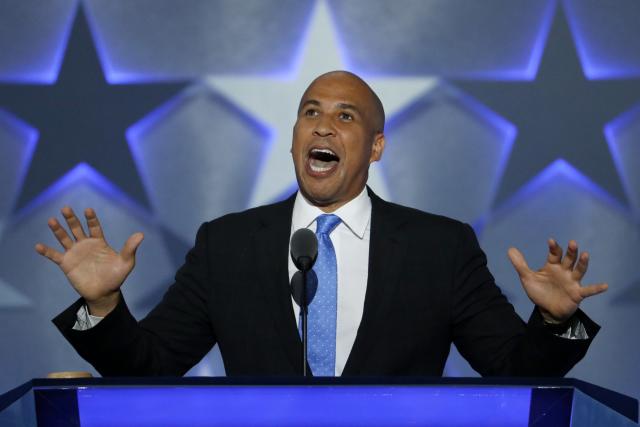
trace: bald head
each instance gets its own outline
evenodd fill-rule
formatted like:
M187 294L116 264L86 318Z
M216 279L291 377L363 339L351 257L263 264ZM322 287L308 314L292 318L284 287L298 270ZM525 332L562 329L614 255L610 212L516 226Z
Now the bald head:
M352 73L341 71L334 71L320 76L313 81L302 96L293 133L291 153L300 190L306 199L325 212L332 212L362 193L367 181L370 164L380 160L385 147L384 126L384 110L379 98L363 80Z
M336 90L339 90L340 85L346 85L360 89L366 93L367 102L366 106L370 114L371 124L375 132L384 133L385 117L383 104L377 95L369 85L361 78L355 74L348 71L338 70L325 73L314 79L305 92L301 100L300 108L307 92L313 87L318 84L336 84Z

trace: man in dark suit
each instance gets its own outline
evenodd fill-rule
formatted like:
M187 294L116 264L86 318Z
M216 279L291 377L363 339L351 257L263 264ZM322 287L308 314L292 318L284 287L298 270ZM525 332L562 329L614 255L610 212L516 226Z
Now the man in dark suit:
M384 148L384 110L375 93L357 76L344 72L331 72L316 78L302 97L293 136L292 154L300 191L286 201L219 218L200 227L195 244L161 303L140 323L131 316L119 289L134 266L135 252L143 239L139 232L130 237L119 254L106 245L95 211L86 209L88 236L70 207L62 210L73 239L54 217L48 224L64 249L63 253L38 243L35 250L58 264L82 298L53 320L77 351L104 375L182 375L218 342L228 375L294 375L301 372L301 345L288 284L293 268L287 266L290 234L299 226L316 228L316 215L337 215L341 220L331 235L337 256L337 319L336 346L329 375L441 375L451 342L455 343L464 357L483 375L563 375L584 355L599 327L577 308L584 298L607 290L605 284L583 287L580 282L587 270L588 254L578 255L577 243L570 241L566 255L555 241L550 240L547 264L537 272L530 270L520 252L513 248L508 252L528 296L537 305L527 325L522 322L495 284L471 227L457 221L385 202L366 188L369 164L380 159Z

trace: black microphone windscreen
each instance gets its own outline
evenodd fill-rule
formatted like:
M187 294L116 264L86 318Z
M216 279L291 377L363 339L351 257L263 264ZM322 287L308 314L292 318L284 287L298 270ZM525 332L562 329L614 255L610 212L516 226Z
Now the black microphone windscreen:
M299 270L306 271L310 270L317 257L318 245L317 239L314 232L305 228L295 230L291 238L291 256L295 265Z
M302 296L303 290L303 274L300 270L293 275L291 282L291 291L295 302L301 307L303 298ZM314 270L307 271L307 306L310 305L316 293L318 285L318 281L317 276Z

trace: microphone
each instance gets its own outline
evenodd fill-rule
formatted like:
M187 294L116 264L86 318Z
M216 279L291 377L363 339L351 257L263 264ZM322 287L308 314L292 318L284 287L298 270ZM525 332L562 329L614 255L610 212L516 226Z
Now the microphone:
M295 266L300 270L293 275L291 286L294 299L300 307L302 340L302 373L305 378L309 375L307 368L308 360L307 355L308 333L308 305L315 294L318 286L318 281L315 272L311 269L316 260L318 252L318 243L315 233L308 229L302 228L293 233L290 244L291 248L290 253Z
M291 291L295 302L301 307L303 306L304 282L304 277L302 272L298 270L293 276L291 280ZM308 306L312 302L317 290L318 284L318 280L315 271L311 270L306 273L306 305Z
M305 228L301 228L294 232L291 238L291 257L296 267L304 273L311 269L317 257L318 247L317 239L315 233L310 230Z

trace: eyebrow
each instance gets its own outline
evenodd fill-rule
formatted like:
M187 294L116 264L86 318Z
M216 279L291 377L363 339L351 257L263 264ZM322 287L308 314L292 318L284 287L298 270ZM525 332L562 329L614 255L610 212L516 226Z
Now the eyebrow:
M338 103L337 106L341 109L349 109L359 113L359 112L358 108L354 105L345 103Z
M306 106L310 104L312 105L319 106L320 106L320 102L316 100L312 99L310 100L308 100L301 104L300 105L298 109L298 113Z

